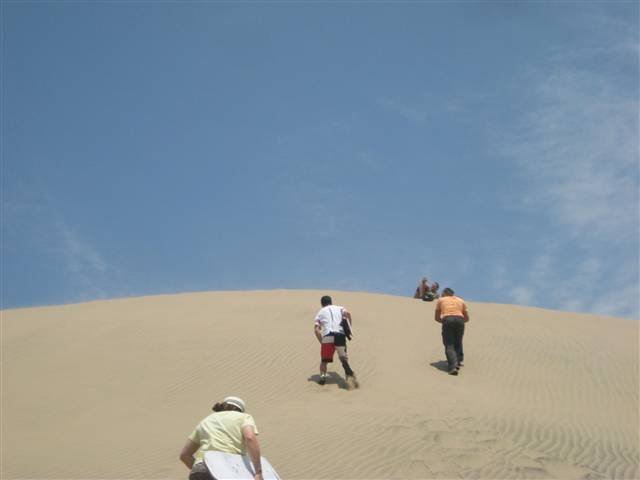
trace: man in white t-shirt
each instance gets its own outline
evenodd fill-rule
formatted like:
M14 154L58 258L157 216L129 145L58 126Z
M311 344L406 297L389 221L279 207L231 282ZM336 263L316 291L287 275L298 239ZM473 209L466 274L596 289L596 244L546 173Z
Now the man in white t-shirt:
M353 371L349 365L346 344L347 338L351 338L352 333L351 324L352 320L351 315L344 307L332 304L332 300L330 296L322 296L321 301L322 308L318 312L315 318L314 327L314 333L321 345L320 385L325 385L327 377L327 364L333 362L334 351L336 351L344 369L348 388L357 388L358 384Z

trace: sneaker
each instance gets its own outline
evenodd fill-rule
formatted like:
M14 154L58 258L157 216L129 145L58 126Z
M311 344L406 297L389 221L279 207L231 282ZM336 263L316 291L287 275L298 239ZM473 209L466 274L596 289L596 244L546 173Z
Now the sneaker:
M326 383L327 375L325 374L321 374L318 382L320 385L324 385Z
M359 384L355 376L353 375L349 375L346 380L348 389L355 389L359 388Z
M451 375L457 376L459 372L458 368L456 368L449 370L448 374L449 373Z
M458 368L463 367L464 365L462 361L459 361L457 364Z

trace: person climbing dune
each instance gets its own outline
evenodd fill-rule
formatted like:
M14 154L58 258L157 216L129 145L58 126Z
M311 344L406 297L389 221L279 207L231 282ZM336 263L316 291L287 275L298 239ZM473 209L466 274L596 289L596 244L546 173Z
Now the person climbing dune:
M350 312L344 307L332 304L332 300L330 296L323 296L321 299L321 308L316 315L314 323L314 332L316 337L321 345L320 379L319 380L320 385L325 385L327 378L327 364L333 362L334 353L337 351L339 359L344 369L346 378L347 388L358 388L359 384L349 362L347 351L347 338L351 338L353 333L352 328L352 318Z
M442 337L448 364L448 373L451 375L458 375L460 367L463 366L463 361L464 357L462 340L464 335L465 325L469 320L469 314L465 301L460 297L456 296L452 289L447 287L443 290L442 295L436 304L434 321L442 324Z
M190 470L189 480L214 480L204 461L204 451L217 451L235 454L248 454L253 465L254 480L263 480L261 464L260 447L257 439L258 431L253 417L245 412L246 408L243 400L237 397L230 396L215 404L212 409L214 413L209 415L200 422L189 436L180 454L179 458Z

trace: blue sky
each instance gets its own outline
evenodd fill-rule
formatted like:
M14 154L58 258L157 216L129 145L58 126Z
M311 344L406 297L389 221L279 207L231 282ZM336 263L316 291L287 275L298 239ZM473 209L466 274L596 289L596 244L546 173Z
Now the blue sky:
M2 308L57 304L116 297L209 290L266 289L334 289L410 295L423 274L473 301L517 304L634 318L639 317L639 12L635 2L19 2L2 2L2 55Z

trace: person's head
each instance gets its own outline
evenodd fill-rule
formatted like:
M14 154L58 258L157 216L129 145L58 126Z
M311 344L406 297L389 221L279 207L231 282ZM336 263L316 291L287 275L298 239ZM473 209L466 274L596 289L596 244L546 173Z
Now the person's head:
M214 412L227 411L235 411L243 413L245 412L246 408L244 401L240 397L228 396L223 401L215 404L212 409Z
M428 283L428 279L425 277L423 277L421 281L422 284L425 285Z
M442 292L442 296L453 296L454 294L454 292L452 288L446 287Z
M329 305L332 305L332 300L330 296L326 296L326 295L321 298L321 304L324 308L325 307Z

